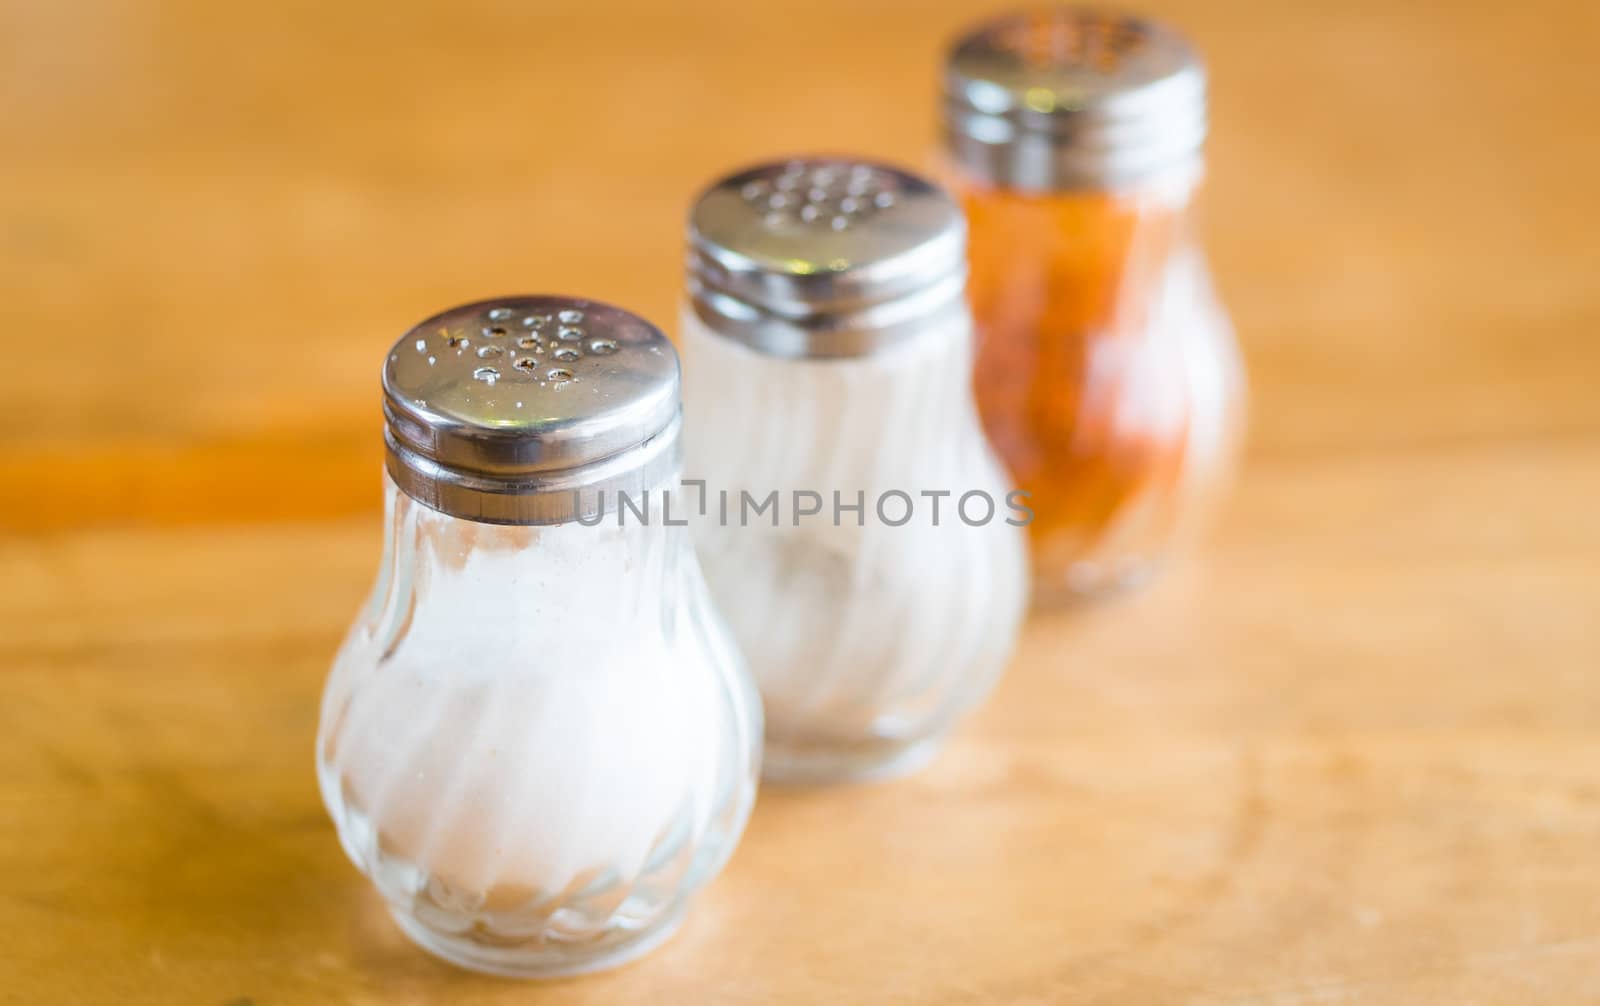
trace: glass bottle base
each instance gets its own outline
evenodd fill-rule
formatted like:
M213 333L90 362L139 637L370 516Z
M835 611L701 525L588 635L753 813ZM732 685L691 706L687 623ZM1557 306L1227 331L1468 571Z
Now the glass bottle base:
M795 744L768 740L763 759L763 777L765 781L784 784L807 785L832 783L881 781L911 774L921 769L933 760L943 745L945 737L941 734L915 741L874 742L842 747L835 745Z
M454 965L477 972L506 978L547 979L576 976L620 967L648 953L669 939L682 924L685 909L680 906L675 912L645 929L630 933L617 933L590 944L545 943L529 946L494 946L464 936L442 933L430 928L413 916L392 908L390 913L401 930L422 949Z
M1035 609L1051 609L1110 599L1140 590L1158 577L1164 565L1162 558L1128 559L1114 566L1088 562L1072 563L1064 571L1050 572L1036 568L1032 592L1032 604Z

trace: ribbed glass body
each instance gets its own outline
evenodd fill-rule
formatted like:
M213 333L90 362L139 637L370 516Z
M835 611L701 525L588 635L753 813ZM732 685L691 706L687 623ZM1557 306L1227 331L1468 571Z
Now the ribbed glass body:
M1015 191L953 172L947 174L969 217L970 297L979 332L975 390L985 429L1020 487L1031 492L1037 517L1029 527L1037 597L1048 599L1103 592L1140 581L1195 527L1228 476L1243 424L1244 380L1231 326L1216 297L1192 220L1198 169L1186 167L1116 190Z
M690 309L684 311L686 473L707 482L710 516L696 523L696 539L708 581L761 690L766 710L768 778L814 781L883 776L913 769L931 755L955 722L989 692L1010 654L1026 603L1026 545L1006 502L1009 488L979 428L971 397L971 321L959 300L908 341L858 358L796 360L773 357L713 331ZM744 512L742 495L761 500L776 490L782 506L776 518ZM791 504L794 492L814 493L819 514L802 516ZM733 500L726 515L718 514L718 498Z
M386 477L385 545L375 588L336 659L324 696L316 759L323 795L348 855L379 889L403 929L423 946L463 966L509 975L544 976L594 970L638 955L669 934L693 892L714 877L731 852L749 814L759 768L760 708L725 629L711 605L685 528L663 524L660 487L652 492L647 522L610 513L598 525L493 526L447 516L409 499Z

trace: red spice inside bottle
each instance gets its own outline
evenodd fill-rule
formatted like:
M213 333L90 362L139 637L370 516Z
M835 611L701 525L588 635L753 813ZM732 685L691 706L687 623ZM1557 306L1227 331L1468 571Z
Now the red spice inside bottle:
M1114 559L1128 538L1166 537L1176 519L1188 424L1181 387L1174 396L1160 369L1183 366L1180 360L1163 361L1149 321L1184 229L1185 201L1148 193L1071 192L1027 193L968 185L963 196L970 227L970 293L979 334L975 389L987 433L1009 467L1017 487L1030 492L1035 516L1030 528L1037 580L1044 585L1084 579L1074 567Z

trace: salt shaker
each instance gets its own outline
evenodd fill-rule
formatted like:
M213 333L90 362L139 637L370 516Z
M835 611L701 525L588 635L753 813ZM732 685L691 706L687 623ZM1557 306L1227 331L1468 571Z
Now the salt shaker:
M514 976L555 976L614 966L651 948L673 930L692 894L720 870L743 830L759 770L760 704L706 591L686 528L668 515L679 473L679 367L672 344L650 324L616 307L568 297L511 297L456 308L424 321L395 344L383 369L386 457L384 550L374 590L337 655L324 695L317 751L320 786L345 851L379 890L400 927L419 945L463 967Z
M704 485L707 516L694 525L708 582L748 661L766 707L766 776L781 780L824 781L887 776L913 770L931 757L954 724L987 694L1008 659L1026 602L1025 499L1014 498L980 430L971 395L971 320L964 302L964 226L956 204L930 183L893 167L833 158L767 163L720 180L699 197L690 214L688 284L681 341L685 354L686 475Z
M949 169L970 221L971 300L979 330L977 394L984 425L1019 485L1031 491L1036 515L1030 527L1037 596L1061 598L1097 593L1139 582L1185 537L1226 482L1242 423L1243 375L1229 322L1216 299L1190 211L1201 176L1206 120L1206 77L1194 48L1170 28L1138 17L1069 8L1003 17L974 29L951 49L946 65L944 117Z

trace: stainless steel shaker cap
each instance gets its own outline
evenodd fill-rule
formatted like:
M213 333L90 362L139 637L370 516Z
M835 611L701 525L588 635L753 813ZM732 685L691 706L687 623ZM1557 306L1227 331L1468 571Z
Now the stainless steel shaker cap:
M1137 182L1173 168L1197 164L1206 133L1206 76L1197 52L1179 33L1159 23L1129 15L1073 7L1008 15L981 25L958 40L947 56L945 75L945 130L948 147L958 163L982 181L1027 191L1107 187Z
M591 517L615 506L616 490L636 494L669 478L678 465L679 367L675 349L657 328L625 310L589 300L558 296L519 296L479 302L451 309L421 323L395 343L382 372L388 472L404 492L436 510L475 521L499 524L551 524Z
M914 334L930 312L960 300L965 280L965 224L957 205L936 186L904 170L865 161L830 158L804 158L761 164L721 179L704 192L692 207L688 224L690 297L697 314L713 329L768 354L791 357L845 357L865 355Z

